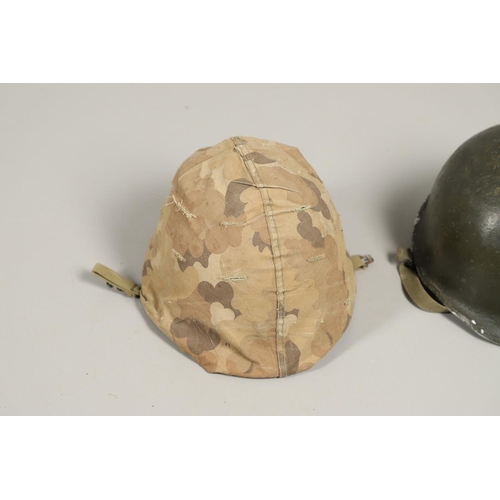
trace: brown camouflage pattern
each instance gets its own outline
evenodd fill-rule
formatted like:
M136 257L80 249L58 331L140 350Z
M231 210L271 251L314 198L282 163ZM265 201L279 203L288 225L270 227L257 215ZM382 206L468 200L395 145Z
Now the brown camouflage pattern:
M158 328L180 348L208 371L252 378L284 377L310 368L331 349L346 329L353 311L356 285L353 267L346 249L339 216L321 180L297 148L275 142L248 137L232 137L212 147L198 150L181 165L174 178L172 190L162 211L156 230L151 239L144 262L141 297L145 309Z

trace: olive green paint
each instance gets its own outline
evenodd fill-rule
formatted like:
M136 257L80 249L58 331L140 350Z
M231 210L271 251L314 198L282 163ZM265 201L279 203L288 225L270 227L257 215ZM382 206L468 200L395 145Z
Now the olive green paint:
M500 344L500 125L488 129L472 137L456 150L443 167L428 198L421 208L413 233L413 261L422 283L453 313L466 323L478 334L495 343Z

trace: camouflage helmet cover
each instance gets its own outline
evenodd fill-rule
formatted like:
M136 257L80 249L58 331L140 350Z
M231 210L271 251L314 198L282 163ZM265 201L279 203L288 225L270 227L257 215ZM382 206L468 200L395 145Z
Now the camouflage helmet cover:
M160 330L207 371L253 378L284 377L310 368L332 348L347 327L353 311L356 287L353 263L346 250L340 218L321 180L297 148L275 142L247 137L232 137L212 147L198 150L181 165L173 180L173 186L148 247L143 268L142 288L140 294L145 310Z

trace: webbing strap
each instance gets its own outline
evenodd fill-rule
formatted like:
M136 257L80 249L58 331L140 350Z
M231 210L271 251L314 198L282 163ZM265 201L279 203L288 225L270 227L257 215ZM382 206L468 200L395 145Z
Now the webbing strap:
M106 281L108 285L112 287L116 287L118 291L120 291L131 297L139 297L140 293L141 287L135 283L125 278L114 271L101 264L97 263L92 270L92 273L98 276L102 279Z
M408 249L402 248L398 248L397 254L397 258L399 262L398 269L404 289L410 298L418 307L427 312L440 313L450 312L445 306L444 306L431 297L422 284L417 274L408 264L411 265L412 261Z
M355 271L367 268L374 260L372 256L370 255L354 255L350 257Z

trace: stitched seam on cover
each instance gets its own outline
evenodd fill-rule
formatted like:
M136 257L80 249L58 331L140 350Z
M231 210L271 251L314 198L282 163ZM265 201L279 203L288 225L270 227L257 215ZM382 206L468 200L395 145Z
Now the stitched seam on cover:
M285 295L283 266L281 248L275 219L273 213L273 203L266 185L263 183L257 168L252 160L243 158L250 152L241 144L239 144L239 137L233 137L232 139L238 152L253 180L253 182L262 186L260 190L266 221L270 238L276 282L276 346L279 377L283 377L287 376L286 361L283 344L284 327ZM281 360L285 361L283 365Z

